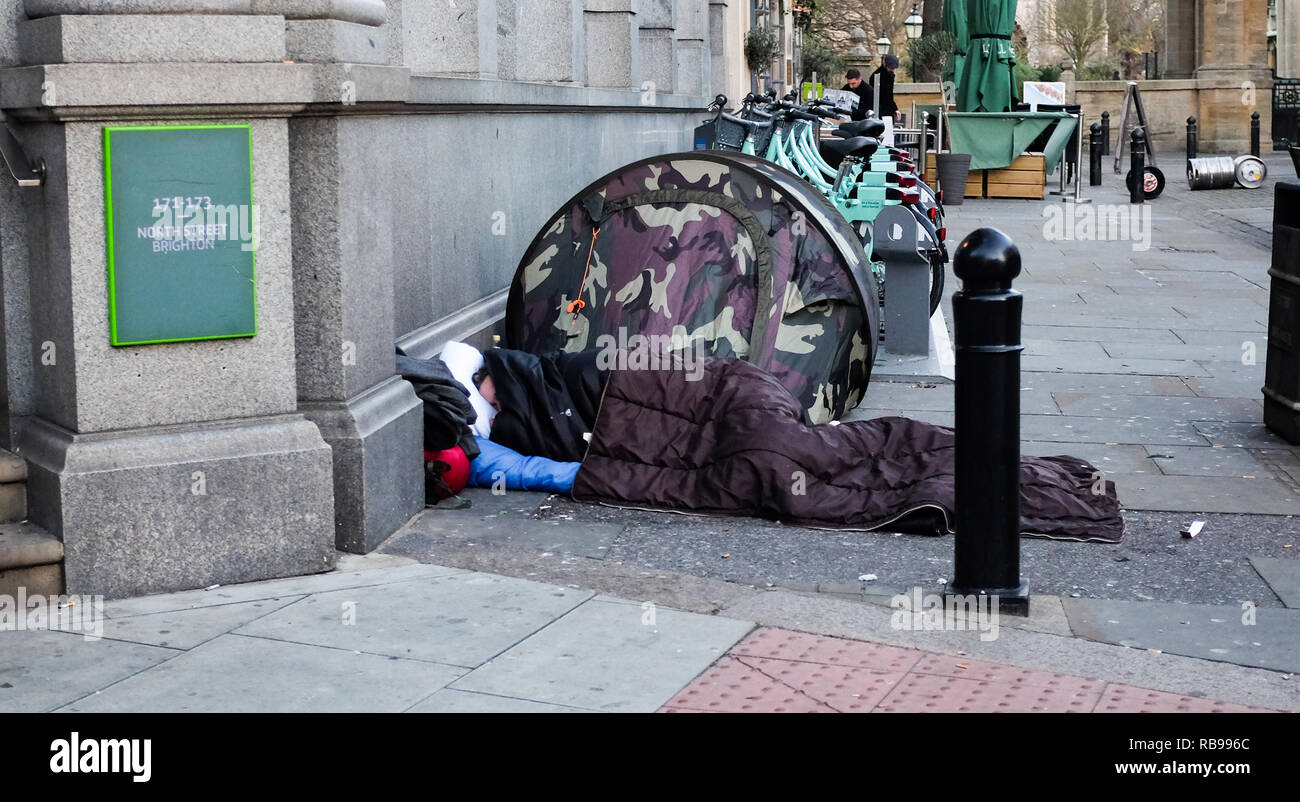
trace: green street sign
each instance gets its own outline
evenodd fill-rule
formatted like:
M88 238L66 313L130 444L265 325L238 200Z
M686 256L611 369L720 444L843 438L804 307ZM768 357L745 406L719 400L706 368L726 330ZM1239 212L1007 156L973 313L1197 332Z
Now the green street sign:
M103 131L110 333L113 346L252 336L256 334L255 255L257 220L252 194L251 125L108 126Z

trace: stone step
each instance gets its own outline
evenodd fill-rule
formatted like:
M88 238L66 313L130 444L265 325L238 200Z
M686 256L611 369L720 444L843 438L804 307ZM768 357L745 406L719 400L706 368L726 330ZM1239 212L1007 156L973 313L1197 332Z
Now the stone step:
M20 587L25 588L26 595L56 595L62 593L64 588L63 565L63 546L60 540L34 524L24 522L0 524L0 594L16 597Z
M25 482L27 475L27 465L25 460L7 451L0 449L0 523L22 522L27 516Z

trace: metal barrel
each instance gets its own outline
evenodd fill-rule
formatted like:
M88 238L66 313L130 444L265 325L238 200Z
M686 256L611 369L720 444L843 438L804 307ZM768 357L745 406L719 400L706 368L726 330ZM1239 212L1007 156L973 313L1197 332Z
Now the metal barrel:
M1260 187L1263 183L1267 175L1267 168L1264 162L1258 156L1246 154L1237 157L1233 160L1234 164L1234 176L1236 183L1245 188L1252 189Z
M1236 184L1236 168L1233 157L1221 156L1204 156L1187 160L1187 174L1189 189L1194 190L1208 189L1231 188Z

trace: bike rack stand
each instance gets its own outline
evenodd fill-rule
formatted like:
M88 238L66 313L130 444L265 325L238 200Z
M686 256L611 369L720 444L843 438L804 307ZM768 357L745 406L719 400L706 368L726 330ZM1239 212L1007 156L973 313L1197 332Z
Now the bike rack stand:
M885 350L892 354L910 356L928 356L931 348L929 303L931 265L924 254L918 253L916 237L917 223L911 212L904 206L884 206L873 222L873 246L875 253L887 263L885 298Z

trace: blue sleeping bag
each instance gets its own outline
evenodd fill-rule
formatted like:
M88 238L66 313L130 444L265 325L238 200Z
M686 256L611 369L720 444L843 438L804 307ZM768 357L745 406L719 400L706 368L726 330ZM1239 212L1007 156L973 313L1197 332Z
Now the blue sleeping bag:
M542 457L526 456L486 438L475 436L481 454L469 464L471 470L468 485L472 487L490 487L503 477L506 490L531 490L570 493L581 462L559 462Z

